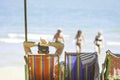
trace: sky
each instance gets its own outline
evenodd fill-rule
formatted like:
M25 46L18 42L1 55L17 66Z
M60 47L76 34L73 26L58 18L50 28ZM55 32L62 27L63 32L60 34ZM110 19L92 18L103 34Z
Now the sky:
M52 21L56 21L56 19L60 19L57 21L63 21L65 17L67 21L68 20L77 20L79 18L81 18L81 21L82 23L91 21L91 18L94 23L99 24L99 22L100 21L98 20L102 21L104 17L104 19L103 23L107 23L107 24L111 23L111 25L117 24L119 23L120 19L120 0L27 0L27 7L28 23L32 23L33 22L35 24L39 24L38 20L39 21L42 21L49 20L45 22L51 23ZM24 24L24 0L2 0L0 4L0 25L1 27L10 26L23 26ZM96 20L96 17L99 18L99 19ZM75 21L71 21L73 22ZM91 23L92 25L92 22Z

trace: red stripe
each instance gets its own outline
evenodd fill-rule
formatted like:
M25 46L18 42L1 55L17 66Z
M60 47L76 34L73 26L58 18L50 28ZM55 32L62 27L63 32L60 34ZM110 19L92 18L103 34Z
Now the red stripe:
M54 65L54 55L53 57L51 56L29 56L29 72L30 80L35 80L33 79L39 80L43 80L41 79L47 80L51 80L49 79L53 78L53 70L55 66ZM50 57L52 57L52 61L50 63ZM42 68L44 70L44 74L42 74ZM42 60L43 57L44 60ZM44 67L45 68L42 67L43 65ZM50 67L51 65L51 69Z
M42 80L42 69L41 71L42 65L42 56L36 56L36 72L35 70L36 74L36 80Z
M49 56L44 56L44 80L50 80L50 60Z
M34 79L34 56L29 56L29 69L30 79Z

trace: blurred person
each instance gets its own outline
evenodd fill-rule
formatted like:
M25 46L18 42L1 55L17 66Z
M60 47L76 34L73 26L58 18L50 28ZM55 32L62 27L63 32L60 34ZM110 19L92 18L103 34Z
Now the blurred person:
M101 50L104 44L104 36L103 38L102 33L103 32L99 31L95 38L94 43L95 47L95 51L99 54L101 53Z
M83 42L84 40L84 36L81 30L78 30L76 36L75 35L76 43L76 52L79 53L82 51Z
M59 28L54 36L53 41L60 43L64 43L64 39L62 31L63 30Z
M58 50L56 50L56 53L60 56L62 53L64 46L64 37L62 31L63 30L59 28L53 38L53 42L51 43L50 44L50 45L58 48ZM60 46L61 46L61 47L60 48Z

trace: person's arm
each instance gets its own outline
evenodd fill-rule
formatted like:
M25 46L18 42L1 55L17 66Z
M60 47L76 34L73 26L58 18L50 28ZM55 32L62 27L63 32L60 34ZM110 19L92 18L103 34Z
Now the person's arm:
M64 43L64 37L62 33L62 39Z
M102 35L102 47L106 46L105 45L104 37Z
M56 37L56 34L55 34L52 41L54 42Z
M63 33L60 33L59 36L61 40L61 42L65 43L64 42L64 37Z
M25 52L27 53L25 54L29 54L32 53L30 48L34 46L37 46L38 44L39 43L32 42L28 41L30 42L25 42L23 43Z
M85 40L84 35L83 33L82 36L83 44L85 44Z
M97 35L94 40L94 44L96 44Z
M81 36L83 37L83 41L85 41L84 34Z

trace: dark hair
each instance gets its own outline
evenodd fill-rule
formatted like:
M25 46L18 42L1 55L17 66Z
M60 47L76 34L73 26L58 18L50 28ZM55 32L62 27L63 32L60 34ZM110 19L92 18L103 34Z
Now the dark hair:
M47 46L40 46L40 41L38 44L38 54L40 52L48 54L49 52L49 47Z
M77 32L81 34L83 32L81 30L77 30L79 31Z
M77 38L80 34L81 36L82 31L80 30L78 30L76 35L75 38Z

